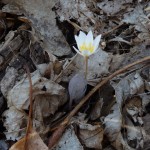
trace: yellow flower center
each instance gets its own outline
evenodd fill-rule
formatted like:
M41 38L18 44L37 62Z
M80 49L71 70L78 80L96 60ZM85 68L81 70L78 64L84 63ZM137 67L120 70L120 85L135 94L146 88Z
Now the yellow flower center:
M94 47L92 43L89 43L88 45L84 43L83 44L79 46L80 51L82 51L86 50L90 52L91 53L95 52L94 51Z

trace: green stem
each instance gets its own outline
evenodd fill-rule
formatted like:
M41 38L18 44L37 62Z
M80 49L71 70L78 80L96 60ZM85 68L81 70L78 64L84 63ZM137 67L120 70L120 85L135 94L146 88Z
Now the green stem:
M88 56L86 56L85 59L85 79L87 79L88 67Z

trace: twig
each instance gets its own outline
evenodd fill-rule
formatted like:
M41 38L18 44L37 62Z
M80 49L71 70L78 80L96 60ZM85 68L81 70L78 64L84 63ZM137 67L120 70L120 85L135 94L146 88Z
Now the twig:
M25 67L29 81L30 86L29 91L29 99L30 103L29 114L28 120L26 133L25 137L24 150L28 150L27 148L28 144L27 146L28 140L28 136L30 132L31 134L32 128L32 117L33 103L32 98L33 94L32 83L30 72L28 66L25 66Z
M70 119L74 116L87 100L99 89L104 85L110 80L116 76L122 73L123 73L130 68L141 63L143 63L147 61L150 61L150 56L148 56L144 58L130 64L126 66L121 69L120 69L113 73L102 81L89 92L80 102L68 115L64 120L59 126L53 134L49 140L49 148L51 149L61 137L60 134L61 136L63 132L69 123Z
M123 23L122 23L117 26L113 28L107 32L103 33L102 36L105 36L109 34L115 30L119 28L123 25L125 24Z
M77 56L79 54L76 54L72 59L68 65L67 64L66 68L64 68L54 81L57 82L57 81L63 74L66 69L70 66Z

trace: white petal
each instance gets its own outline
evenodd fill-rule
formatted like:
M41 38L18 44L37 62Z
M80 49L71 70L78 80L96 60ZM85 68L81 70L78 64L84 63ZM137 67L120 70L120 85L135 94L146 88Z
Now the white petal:
M89 31L86 37L86 40L85 41L88 46L89 43L93 44L93 35L92 31Z
M80 31L79 34L78 38L80 42L81 46L85 41L86 37L86 34L84 32Z
M80 51L73 46L74 50L81 55L83 55Z
M80 31L79 34L79 36L77 37L84 39L86 38L86 34L84 32Z
M93 44L94 46L94 51L96 51L98 49L99 43L101 39L101 35L100 35L96 37Z
M80 40L78 36L75 35L75 39L79 50L80 45L82 45L82 41Z

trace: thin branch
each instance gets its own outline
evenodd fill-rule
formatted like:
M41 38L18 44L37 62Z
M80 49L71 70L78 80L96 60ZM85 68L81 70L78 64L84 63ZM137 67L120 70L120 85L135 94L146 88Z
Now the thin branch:
M64 68L61 72L56 78L56 79L53 81L58 82L58 79L62 76L64 72L73 62L77 56L78 55L77 52L75 56L74 56L66 67L67 68Z
M117 26L113 28L107 32L103 33L102 36L105 36L109 34L115 30L119 28L123 25L125 24L123 23L122 23Z
M27 146L28 148L27 142L28 144L28 137L30 132L31 134L32 128L32 116L33 104L33 100L32 96L33 98L33 93L32 82L30 72L28 66L25 66L25 67L29 81L30 86L29 91L29 99L30 103L29 114L27 127L26 132L25 139L24 150L28 150L28 149Z

